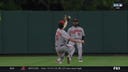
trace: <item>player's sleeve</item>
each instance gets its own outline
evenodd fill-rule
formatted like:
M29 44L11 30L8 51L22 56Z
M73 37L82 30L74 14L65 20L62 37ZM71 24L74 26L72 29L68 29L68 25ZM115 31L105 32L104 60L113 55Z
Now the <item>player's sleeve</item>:
M71 28L69 28L67 32L70 36L71 34L70 35L71 31L70 33L71 29Z
M70 38L69 34L64 31L62 33L62 37L64 37L64 38L69 40Z
M82 36L85 36L85 33L83 28L81 28L82 32Z
M85 38L85 33L83 28L81 28L82 32L82 40L86 39Z

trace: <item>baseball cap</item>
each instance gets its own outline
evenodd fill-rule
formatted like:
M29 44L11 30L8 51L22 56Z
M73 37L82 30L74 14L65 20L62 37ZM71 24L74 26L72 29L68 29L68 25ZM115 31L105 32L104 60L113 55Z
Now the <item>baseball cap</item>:
M74 17L73 22L78 22L78 20L79 19L75 18Z
M64 20L60 20L59 23L60 24L64 25L65 21Z

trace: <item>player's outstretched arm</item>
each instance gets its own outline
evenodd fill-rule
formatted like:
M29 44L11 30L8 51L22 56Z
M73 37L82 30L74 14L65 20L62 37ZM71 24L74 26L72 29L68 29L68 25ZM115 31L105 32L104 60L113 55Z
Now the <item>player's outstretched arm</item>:
M65 24L64 22L64 27L65 29L68 23L68 21L72 18L69 16L65 15L64 18Z
M82 43L84 43L84 40L77 40L72 38L68 39L73 42Z

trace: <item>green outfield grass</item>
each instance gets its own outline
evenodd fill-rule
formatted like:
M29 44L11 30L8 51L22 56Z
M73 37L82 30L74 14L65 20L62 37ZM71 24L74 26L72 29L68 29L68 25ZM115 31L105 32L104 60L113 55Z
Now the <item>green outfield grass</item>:
M84 62L80 63L78 61L77 56L74 56L72 60L71 64L67 64L66 62L66 58L62 64L57 64L56 62L56 58L58 57L54 56L1 56L0 59L0 66L128 66L128 56L84 56Z

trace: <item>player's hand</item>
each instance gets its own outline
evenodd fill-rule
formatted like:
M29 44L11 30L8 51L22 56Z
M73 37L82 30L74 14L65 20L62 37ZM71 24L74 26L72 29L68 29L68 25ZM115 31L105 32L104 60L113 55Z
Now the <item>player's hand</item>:
M69 21L71 18L71 16L69 16L65 15L64 17L64 21L65 20Z
M84 43L84 40L77 40L77 43Z
M83 40L80 41L83 43L85 43L85 41Z
M71 18L71 16L67 16L67 17L68 22Z

